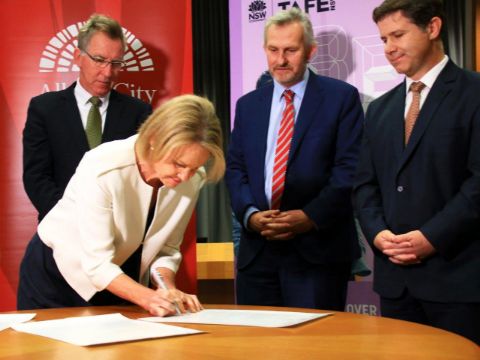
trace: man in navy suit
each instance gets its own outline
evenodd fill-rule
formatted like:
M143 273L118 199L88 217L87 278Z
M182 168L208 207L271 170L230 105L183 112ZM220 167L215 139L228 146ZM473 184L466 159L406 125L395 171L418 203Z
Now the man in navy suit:
M235 123L228 154L226 179L235 215L243 226L239 249L236 285L238 303L246 304L316 308L343 310L345 304L347 283L350 275L351 263L360 255L351 205L351 194L361 135L363 114L357 89L341 81L316 75L306 68L316 49L311 23L305 13L296 8L278 13L269 19L265 27L264 47L270 72L274 81L240 98L236 106ZM287 89L293 92L294 124L280 205L272 207L272 187L277 140L284 109L288 106L285 93Z
M113 19L100 15L93 15L79 32L78 45L74 52L74 60L80 71L79 80L63 91L45 93L32 99L29 106L27 118L23 134L23 181L26 192L39 214L40 221L62 196L67 184L84 154L90 149L85 132L88 114L91 107L89 100L93 95L102 101L99 109L102 119L102 142L126 138L136 133L139 126L152 111L151 106L139 100L112 90L112 86L124 64L123 58L125 47L125 41L120 24Z
M373 17L378 26L387 59L398 72L406 75L405 81L370 104L366 117L366 125L354 191L355 205L363 231L375 253L374 288L381 296L381 313L385 316L431 325L461 334L480 344L480 150L480 77L476 74L460 69L445 55L440 34L444 20L442 4L440 0L387 0L374 10ZM410 135L407 121L415 96L413 82L421 82L424 90L419 90L419 112Z

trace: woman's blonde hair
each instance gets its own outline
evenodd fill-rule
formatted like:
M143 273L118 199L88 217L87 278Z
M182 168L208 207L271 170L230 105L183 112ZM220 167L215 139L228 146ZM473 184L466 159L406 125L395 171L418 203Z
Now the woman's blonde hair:
M211 181L217 181L221 179L225 171L225 161L222 146L222 130L213 105L208 99L193 95L182 95L173 98L163 104L153 112L140 128L136 146L137 155L149 162L156 162L179 147L195 143L201 145L209 152L211 156L207 164L207 178Z

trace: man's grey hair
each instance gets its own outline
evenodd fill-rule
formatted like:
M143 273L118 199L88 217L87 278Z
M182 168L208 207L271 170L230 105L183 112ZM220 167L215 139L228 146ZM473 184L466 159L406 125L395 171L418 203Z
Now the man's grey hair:
M121 40L124 51L126 47L126 43L121 25L114 19L104 15L98 14L93 14L87 21L84 26L80 30L78 36L78 48L83 51L86 51L91 39L93 35L99 32L102 32L107 35L110 39L115 40Z
M296 7L292 7L291 9L285 10L280 11L268 19L264 29L264 46L267 42L267 32L270 26L274 25L279 26L286 25L292 23L298 23L302 26L303 30L303 38L304 44L306 49L310 49L316 45L315 38L314 39L312 24L307 14L303 11Z

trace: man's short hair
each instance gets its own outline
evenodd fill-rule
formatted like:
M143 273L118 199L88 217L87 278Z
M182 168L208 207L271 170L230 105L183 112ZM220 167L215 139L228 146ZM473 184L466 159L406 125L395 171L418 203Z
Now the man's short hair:
M442 0L385 0L382 4L375 8L372 15L374 22L377 23L387 16L400 10L406 18L410 19L412 23L425 30L433 17L439 17L444 25L445 21L445 15Z
M280 11L268 19L264 29L264 46L267 42L267 32L269 28L273 25L280 26L292 23L298 23L302 26L303 30L303 38L304 44L306 49L310 49L316 45L315 38L314 39L312 24L308 16L305 12L301 10L296 7L292 7L291 9L285 10Z
M121 40L123 49L125 50L126 44L123 31L121 25L114 19L104 15L98 14L93 14L87 21L84 26L80 30L78 36L78 48L83 51L87 50L90 41L93 35L99 32L105 33L110 39L115 40Z

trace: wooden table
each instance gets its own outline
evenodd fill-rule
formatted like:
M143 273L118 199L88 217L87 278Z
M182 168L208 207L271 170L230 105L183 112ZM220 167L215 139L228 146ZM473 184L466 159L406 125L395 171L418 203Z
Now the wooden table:
M22 333L9 329L0 332L0 359L70 360L85 359L111 360L118 359L126 360L149 359L173 360L178 359L240 359L244 360L267 359L332 359L337 360L360 359L426 359L431 360L480 359L480 350L473 342L454 334L427 326L379 317L338 312L332 316L289 328L269 328L188 324L182 326L198 329L208 332L203 334L88 347L80 347L43 337ZM145 312L135 307L93 307L87 308L53 309L37 311L36 320L54 319L72 316L83 316L119 312L130 318L135 318L147 316ZM258 309L269 309L280 310L280 308L210 305L209 308ZM301 309L282 309L293 311L306 311Z

